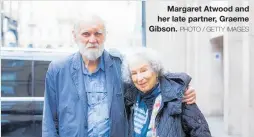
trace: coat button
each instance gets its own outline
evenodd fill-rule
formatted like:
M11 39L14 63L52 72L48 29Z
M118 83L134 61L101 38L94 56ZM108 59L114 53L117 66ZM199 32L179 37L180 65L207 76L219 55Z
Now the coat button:
M200 118L199 120L198 118L198 123L202 124L200 123L202 123Z

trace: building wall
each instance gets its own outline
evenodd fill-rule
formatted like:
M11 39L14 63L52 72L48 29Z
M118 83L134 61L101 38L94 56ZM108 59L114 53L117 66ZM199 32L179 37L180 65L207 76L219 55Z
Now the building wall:
M4 1L4 10L5 14L17 18L19 25L19 33L20 47L26 47L30 44L33 44L33 47L42 48L46 48L49 44L53 48L57 48L61 47L68 48L74 45L72 33L72 29L75 22L78 18L82 18L82 15L89 13L94 13L100 15L105 21L108 36L106 41L105 46L112 47L110 46L129 45L135 43L141 38L141 30L137 28L140 27L141 29L141 14L138 12L141 11L141 2L135 1L111 1L113 2L105 1L106 2L98 1L82 1L70 2L66 1L62 2L56 1L19 1L21 2L14 1L12 2Z
M210 39L216 35L210 33L192 32L193 33L175 32L149 32L149 26L153 25L164 26L176 26L177 29L179 25L180 26L184 26L197 25L197 24L177 23L167 22L157 22L157 16L171 17L172 15L177 16L202 16L200 15L207 16L206 13L190 13L186 14L178 13L171 13L167 12L167 6L172 4L181 6L185 6L192 3L178 2L173 1L169 2L161 2L147 1L146 4L147 8L146 13L147 18L146 22L147 40L147 47L151 47L157 50L164 57L164 61L165 65L170 71L175 72L186 72L191 75L193 79L191 85L196 88L197 94L197 101L199 106L205 115L209 116L214 115L223 115L223 78L222 49L213 47L210 42ZM217 54L222 55L218 58L215 58ZM203 23L199 23L198 25L208 25ZM205 4L204 2L199 4Z
M157 16L169 16L176 15L176 13L168 13L166 10L167 5L173 4L185 6L206 5L210 4L222 6L221 5L245 6L249 5L251 10L254 6L254 1L228 1L220 2L206 0L208 1L197 1L190 3L186 3L182 1L159 2L147 1L146 4L146 14L147 18L146 22L147 46L158 50L160 54L164 56L164 62L169 70L176 72L183 71L189 73L193 78L191 85L196 89L197 95L197 103L203 113L207 116L223 116L225 131L230 135L242 137L251 137L254 132L254 106L253 96L254 94L254 87L252 83L254 82L254 46L253 48L254 38L253 19L251 18L254 14L252 10L250 13L216 13L188 13L184 16L210 16L218 16L222 15L231 16L246 16L250 17L250 23L228 23L214 24L204 23L190 24L180 23L176 24L167 22L161 23L157 23ZM250 26L251 29L249 33L242 33L238 32L234 33L220 32L221 33L196 32L189 33L171 32L149 32L149 25L172 26L186 26L191 25L206 26L210 25L225 26L231 25L234 26ZM210 42L211 39L215 39L219 36L223 36L223 41L215 43ZM184 14L180 13L178 16Z

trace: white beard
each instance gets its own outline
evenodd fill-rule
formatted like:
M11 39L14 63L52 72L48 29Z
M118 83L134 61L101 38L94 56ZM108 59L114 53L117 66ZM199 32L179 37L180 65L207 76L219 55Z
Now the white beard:
M77 44L79 48L79 52L86 58L89 60L94 61L99 58L102 54L104 50L104 45L97 45L99 44L94 45L89 43L86 45L78 42ZM89 47L92 47L95 46L98 48L96 49L89 49Z

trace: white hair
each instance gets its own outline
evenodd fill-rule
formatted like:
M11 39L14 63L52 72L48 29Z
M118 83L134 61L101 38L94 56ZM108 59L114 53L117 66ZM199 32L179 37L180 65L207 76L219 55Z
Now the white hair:
M80 15L75 18L75 21L73 26L73 30L75 33L79 32L80 28L80 24L86 22L98 22L102 23L104 29L103 32L104 34L106 31L106 24L104 20L98 15L93 13L88 13L86 14Z
M132 83L130 70L129 65L135 61L143 60L147 61L150 66L154 72L158 75L158 77L162 76L165 72L163 71L165 70L162 61L161 63L161 58L159 54L154 50L149 48L143 47L140 47L133 49L133 51L129 53L126 53L123 59L122 68L122 78L125 83Z
M89 44L84 44L79 41L75 41L77 45L79 48L80 53L89 60L95 60L99 58L102 54L104 50L104 43L102 43L102 45L87 43ZM103 19L97 15L96 14L92 14L88 13L82 16L78 16L75 21L73 28L73 32L77 35L80 30L80 27L81 23L88 23L95 24L99 23L103 25L103 30L101 30L105 37L105 31L106 31L105 27L105 23ZM91 50L88 48L93 46L95 46L99 49L94 50L94 49Z

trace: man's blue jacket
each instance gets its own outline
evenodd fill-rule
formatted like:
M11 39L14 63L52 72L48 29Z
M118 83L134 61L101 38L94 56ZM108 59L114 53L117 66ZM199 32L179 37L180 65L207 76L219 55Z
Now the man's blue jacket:
M45 96L43 118L43 122L42 137L87 137L87 127L88 129L87 120L88 111L87 106L87 98L85 90L81 66L82 58L79 52L71 55L64 59L50 63L46 76ZM110 121L111 125L110 129L110 137L127 137L128 132L127 119L124 102L123 89L123 84L121 78L121 61L119 56L114 55L110 54L106 51L104 51L105 68L106 82L106 89L108 93L109 106L110 114Z

